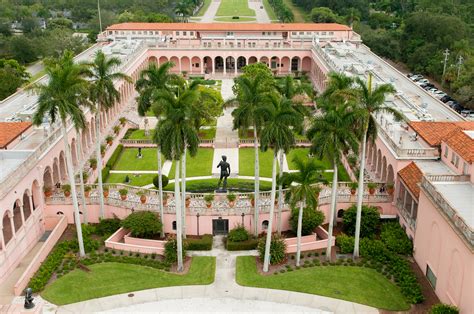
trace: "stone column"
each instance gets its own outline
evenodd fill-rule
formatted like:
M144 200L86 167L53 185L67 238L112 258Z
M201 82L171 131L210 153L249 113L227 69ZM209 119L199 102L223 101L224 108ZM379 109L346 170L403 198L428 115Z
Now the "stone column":
M223 74L226 75L227 71L226 73L227 68L226 70L226 65L227 57L224 57L223 60Z
M236 77L237 75L237 60L238 59L234 58L234 73Z
M25 223L24 210L24 206L23 203L20 207L20 211L22 223L23 226Z
M201 59L200 63L201 67L201 74L202 74L206 73L204 71L205 64L204 59L205 58Z
M12 238L15 238L16 236L16 232L14 223L13 214L8 214L10 221L12 234Z
M31 213L32 215L32 213L35 209L34 207L32 195L27 196L29 197L30 209ZM31 193L33 193L32 190Z
M4 238L3 233L3 225L0 229L0 237L2 249L3 250L7 249L5 247L5 245L6 247Z

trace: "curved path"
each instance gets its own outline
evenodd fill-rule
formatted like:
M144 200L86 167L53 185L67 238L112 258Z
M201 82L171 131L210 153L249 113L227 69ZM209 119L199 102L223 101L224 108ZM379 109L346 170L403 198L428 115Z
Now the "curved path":
M242 255L257 255L256 251L229 252L224 249L221 236L215 236L213 244L213 249L209 251L190 251L189 254L195 256L216 256L216 271L214 283L210 285L182 286L152 289L134 292L132 297L129 297L129 293L100 298L57 307L51 304L45 304L44 313L76 313L110 311L125 312L150 311L182 312L189 311L194 312L227 311L278 312L291 311L295 312L334 313L348 314L353 313L378 313L377 309L367 306L351 302L315 295L288 291L240 286L235 282L236 262L236 257ZM217 308L213 306L229 306L222 308Z

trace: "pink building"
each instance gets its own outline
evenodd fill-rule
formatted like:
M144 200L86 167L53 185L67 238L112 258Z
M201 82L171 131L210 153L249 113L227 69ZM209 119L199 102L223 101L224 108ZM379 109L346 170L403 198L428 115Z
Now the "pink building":
M318 91L325 90L327 73L334 71L364 78L371 72L375 84L392 83L398 92L387 100L387 104L399 108L407 122L398 122L388 115L378 115L379 137L367 149L367 174L372 181L395 184L395 198L382 189L373 195L365 193L365 200L379 207L383 217L397 217L409 236L414 239L415 259L427 276L442 302L454 304L467 314L474 311L472 298L474 270L473 202L474 166L473 125L419 87L372 52L348 26L334 24L261 24L125 23L110 26L101 36L101 42L75 57L77 61L90 60L95 52L101 49L106 55L119 57L122 61L121 70L136 80L141 72L150 62L161 63L171 60L175 65L172 71L190 76L204 76L208 78L230 78L239 74L243 66L263 61L277 76L306 71ZM46 121L40 128L21 122L0 122L0 284L6 282L23 259L40 250L14 290L19 293L52 247L51 241L43 243L41 238L57 239L64 229L64 222L73 223L71 200L55 189L56 184L67 181L63 146L59 126ZM201 194L193 194L186 214L186 231L190 234L214 233L216 225L225 230L240 222L250 229L256 224L264 232L268 218L269 193L262 193L263 202L259 221L254 222L250 197L243 192L234 205L216 200L208 209ZM96 179L97 171L89 168L86 161L92 156L96 135L94 127L96 117L86 109L87 128L79 134L71 127L67 130L76 172L84 163L91 184ZM119 122L120 117L127 113L128 122L120 129L120 139L129 127L140 124L140 117L124 110L135 100L134 83L115 82L123 99L100 117L100 132L103 140ZM133 210L156 210L160 201L156 191L143 189L147 195L147 202L142 204L137 195L138 189L131 187L127 200L122 201L118 193L119 185L110 185L110 194L106 201L106 217L124 217ZM0 121L30 121L36 106L37 97L24 91L19 91L1 103ZM89 222L99 221L97 191L93 190L87 198L88 210L80 215ZM343 210L355 202L347 184L342 183L338 190L338 209ZM174 207L171 192L166 209L164 225L166 232L174 232ZM330 190L324 189L320 196L320 209L328 216ZM106 149L104 165L118 144L118 138ZM283 215L283 227L288 228L289 211L285 205Z

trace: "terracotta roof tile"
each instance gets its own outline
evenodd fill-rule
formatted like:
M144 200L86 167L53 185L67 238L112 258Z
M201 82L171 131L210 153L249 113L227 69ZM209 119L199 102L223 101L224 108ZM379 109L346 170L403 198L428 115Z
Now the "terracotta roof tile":
M398 173L400 177L405 184L405 185L412 193L414 195L418 198L420 193L420 187L419 185L421 182L423 174L422 172L415 163L416 162L412 162L404 168L399 171Z
M345 25L334 23L267 23L263 24L255 23L122 23L120 24L115 24L108 27L107 30L171 30L210 31L351 31L351 28Z
M3 149L29 128L32 126L32 122L0 122L0 149Z
M470 163L474 162L474 139L464 132L464 129L458 128L448 134L443 141L452 149L459 154L461 158Z
M461 122L434 122L412 121L414 122L409 122L409 124L413 130L431 146L439 146L444 138L454 130L459 128L466 130L474 130L474 122L463 121Z

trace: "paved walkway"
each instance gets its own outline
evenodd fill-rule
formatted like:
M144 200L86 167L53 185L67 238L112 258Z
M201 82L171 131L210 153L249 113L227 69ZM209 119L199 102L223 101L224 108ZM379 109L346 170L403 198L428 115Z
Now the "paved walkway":
M209 6L207 10L201 18L200 23L211 23L213 22L216 15L218 9L221 3L221 0L211 0L211 4Z
M270 17L264 7L263 1L261 0L249 0L248 4L250 9L254 10L256 14L256 19L257 23L271 23Z
M209 251L189 251L188 254L195 256L216 256L216 270L214 283L206 286L202 285L161 288L133 292L133 296L127 293L67 305L56 308L52 305L45 304L44 313L77 313L107 311L130 312L146 311L161 312L178 312L189 311L193 312L226 311L242 311L246 310L254 312L263 311L279 312L290 311L321 313L378 313L377 309L363 305L336 299L314 295L280 290L246 287L238 285L235 280L236 262L236 257L243 255L257 255L256 251L229 252L224 249L221 236L215 236L214 240L213 249ZM214 308L216 304L223 307ZM248 306L256 304L256 308ZM270 302L262 304L261 302Z

